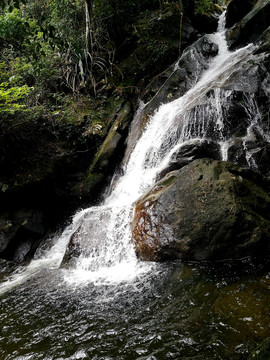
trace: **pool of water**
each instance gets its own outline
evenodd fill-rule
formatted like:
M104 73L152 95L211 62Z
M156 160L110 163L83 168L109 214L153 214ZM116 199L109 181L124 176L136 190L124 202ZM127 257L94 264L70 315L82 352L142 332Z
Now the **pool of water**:
M98 360L171 359L246 359L250 351L266 337L270 336L270 274L269 265L254 264L247 260L235 263L225 263L212 265L202 264L184 264L177 262L152 265L151 271L142 273L134 279L117 283L78 282L70 281L70 270L43 269L23 283L1 295L0 328L1 359L94 359Z

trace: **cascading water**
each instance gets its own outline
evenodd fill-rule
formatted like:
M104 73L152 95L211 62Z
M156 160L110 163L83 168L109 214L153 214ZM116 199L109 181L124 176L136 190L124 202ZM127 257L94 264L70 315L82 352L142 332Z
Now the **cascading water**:
M227 106L230 101L231 91L222 88L234 74L253 58L254 46L250 45L233 52L228 51L225 35L225 12L219 19L218 31L211 36L211 40L219 46L219 53L211 62L208 69L188 92L180 98L160 107L150 119L147 127L131 153L124 167L124 174L118 181L111 192L102 205L89 208L80 212L74 217L73 222L56 241L54 247L32 262L28 268L28 273L25 277L31 276L33 267L37 271L38 264L49 264L59 267L63 256L64 249L73 233L72 241L79 249L79 256L73 259L72 263L73 271L69 271L67 278L77 280L86 278L93 281L119 281L133 277L152 266L137 261L131 240L130 227L133 211L133 203L154 183L156 176L168 163L173 153L186 143L195 140L212 139L221 145L222 158L227 161L227 151L231 134L224 121ZM253 101L247 98L246 112L257 112L256 119L249 114L250 124L247 138L253 126L259 126L258 112ZM252 162L252 155L247 152L248 164L255 166ZM16 279L3 286L8 288L20 280ZM18 277L23 279L24 275Z

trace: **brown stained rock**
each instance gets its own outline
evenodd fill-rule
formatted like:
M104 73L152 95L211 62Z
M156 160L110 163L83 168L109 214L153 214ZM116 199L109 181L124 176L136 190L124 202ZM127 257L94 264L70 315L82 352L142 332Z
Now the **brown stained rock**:
M172 259L197 260L220 260L230 258L241 258L247 256L256 256L269 254L270 248L270 207L269 184L267 180L251 170L244 170L231 163L207 159L199 159L177 171L173 171L160 181L144 196L139 199L135 206L135 214L132 226L132 232L137 254L141 259L149 261L159 261Z

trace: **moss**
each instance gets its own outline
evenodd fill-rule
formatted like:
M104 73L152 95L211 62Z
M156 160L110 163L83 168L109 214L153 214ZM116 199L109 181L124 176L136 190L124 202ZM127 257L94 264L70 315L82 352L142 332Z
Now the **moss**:
M171 175L169 176L167 176L161 180L158 184L159 187L167 187L173 184L175 180L175 176Z
M89 172L85 182L88 188L93 188L98 185L98 184L104 180L104 174L102 173L92 173L90 170Z
M107 136L97 154L94 159L92 164L91 171L97 171L102 170L106 171L109 161L117 151L117 149L121 141L127 132L128 125L131 118L130 116L132 110L131 105L128 101L124 106L119 112L114 122L111 127Z

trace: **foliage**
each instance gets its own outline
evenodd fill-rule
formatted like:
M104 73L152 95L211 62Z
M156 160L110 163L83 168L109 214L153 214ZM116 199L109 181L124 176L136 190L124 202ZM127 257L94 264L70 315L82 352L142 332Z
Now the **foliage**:
M156 0L152 1L146 0L42 0L42 6L39 0L1 0L2 16L0 12L0 46L15 58L20 57L25 61L31 62L32 81L30 85L35 85L33 94L37 93L37 86L44 92L46 85L45 79L50 83L49 92L58 90L70 91L75 94L86 89L92 95L96 95L99 84L107 81L107 77L114 70L118 52L121 56L121 49L132 33L131 24L137 14L143 9L157 7L161 5L164 1ZM85 4L89 4L89 14L86 13ZM86 30L87 20L87 14L89 17L88 31ZM91 36L91 45L87 44Z
M0 111L10 112L13 113L18 110L20 110L25 107L25 104L21 104L22 100L26 98L29 93L31 89L26 85L24 85L20 87L12 87L8 88L8 83L1 83L0 86Z
M195 14L200 14L207 13L212 10L213 6L213 0L195 0Z
M6 13L0 17L0 42L3 48L6 44L13 46L17 50L21 48L21 44L23 43L28 35L29 23L20 17L17 9L15 9L10 13Z

